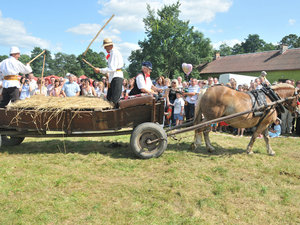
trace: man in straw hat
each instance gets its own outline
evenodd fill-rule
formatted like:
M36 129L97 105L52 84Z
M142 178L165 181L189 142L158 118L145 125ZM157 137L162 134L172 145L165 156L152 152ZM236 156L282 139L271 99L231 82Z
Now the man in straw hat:
M114 48L114 44L110 38L105 38L103 41L103 46L107 52L108 54L106 58L108 62L108 67L104 68L96 68L94 69L95 73L99 73L106 74L108 73L108 79L109 85L107 95L107 100L112 102L115 104L116 108L118 108L118 104L121 97L122 92L123 76L122 68L124 65L123 59L121 54L118 50Z
M3 85L2 99L0 102L0 108L4 108L10 101L13 102L19 99L19 93L20 83L18 79L18 77L19 73L26 74L33 72L29 64L25 65L18 60L20 57L20 51L18 47L11 47L10 52L10 57L4 60L0 63L0 76L3 80L3 82L2 87Z

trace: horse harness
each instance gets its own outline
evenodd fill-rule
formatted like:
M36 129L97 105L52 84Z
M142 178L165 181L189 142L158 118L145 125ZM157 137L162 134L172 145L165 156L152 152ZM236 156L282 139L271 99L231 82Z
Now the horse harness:
M266 107L267 105L266 97L267 95L272 102L279 100L280 100L280 98L276 92L269 86L265 85L264 84L262 88L258 90L253 90L246 93L250 96L250 97L252 101L253 105L252 104L252 109L254 109L253 116L256 117L260 117L264 115L264 112L254 110L263 105ZM285 110L283 105L282 104L278 104L276 107L276 110L278 114L283 113Z

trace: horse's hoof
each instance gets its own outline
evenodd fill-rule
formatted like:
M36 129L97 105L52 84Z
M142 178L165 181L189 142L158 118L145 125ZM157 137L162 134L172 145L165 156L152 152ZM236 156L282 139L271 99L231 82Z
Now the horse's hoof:
M215 148L211 147L206 149L208 150L207 151L211 153L215 151Z
M191 149L191 150L195 151L197 148L197 147L193 142L190 147Z
M271 156L275 156L275 152L272 152L268 154Z
M249 155L252 155L253 153L253 151L247 151L248 156Z

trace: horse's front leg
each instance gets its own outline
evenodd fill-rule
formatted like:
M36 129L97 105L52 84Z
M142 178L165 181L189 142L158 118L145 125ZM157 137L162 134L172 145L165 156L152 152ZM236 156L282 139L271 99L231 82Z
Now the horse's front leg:
M273 156L275 155L275 151L272 150L270 143L270 139L268 131L268 129L265 129L263 133L263 135L266 145L267 151L269 155Z
M253 149L253 145L256 139L259 134L257 131L255 131L252 136L250 141L247 147L247 154L253 154L252 147Z
M202 130L198 129L200 130L195 130L194 141L191 145L192 150L196 150L198 146L201 146L202 140Z
M213 152L215 149L211 144L209 137L210 127L208 127L204 130L206 131L203 131L205 143L206 144L206 148L209 152Z

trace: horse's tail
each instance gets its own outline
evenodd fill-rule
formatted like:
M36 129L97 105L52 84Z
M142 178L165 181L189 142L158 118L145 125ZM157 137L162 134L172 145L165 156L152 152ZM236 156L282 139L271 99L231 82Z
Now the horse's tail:
M207 89L205 88L206 89L201 89L198 95L198 97L195 107L194 119L194 123L196 123L202 120L202 114L200 104L201 106L201 100ZM200 118L197 117L200 116Z

